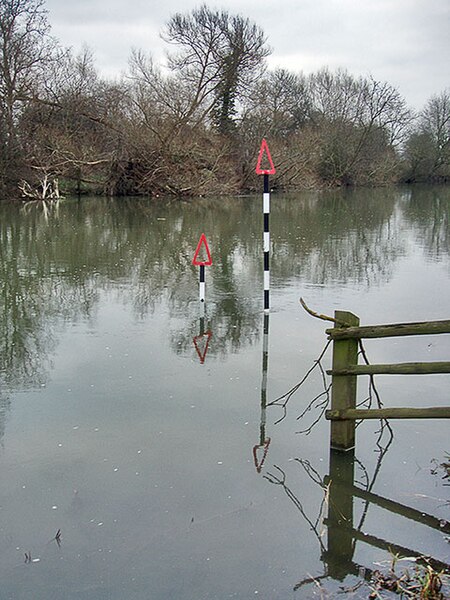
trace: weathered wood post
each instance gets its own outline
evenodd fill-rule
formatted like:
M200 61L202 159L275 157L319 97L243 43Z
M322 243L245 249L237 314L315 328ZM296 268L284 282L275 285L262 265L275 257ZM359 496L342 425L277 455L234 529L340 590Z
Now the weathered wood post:
M356 408L357 375L338 375L332 374L331 410L335 410L352 409ZM333 342L333 347L332 370L345 369L358 363L358 339L335 339ZM347 450L354 447L355 443L355 421L349 420L341 421L331 420L331 437L330 442L331 448L343 450ZM347 326L359 326L359 317L350 312L344 311L335 311L336 327L339 328Z

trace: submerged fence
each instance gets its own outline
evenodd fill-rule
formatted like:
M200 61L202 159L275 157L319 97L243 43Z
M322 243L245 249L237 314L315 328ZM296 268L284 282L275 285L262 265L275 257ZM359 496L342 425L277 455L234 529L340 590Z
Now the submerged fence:
M368 326L360 326L359 318L351 312L343 311L335 311L335 328L325 330L333 341L332 369L326 372L332 375L331 409L326 411L325 416L331 423L331 447L344 450L352 448L355 444L356 420L373 419L440 418L450 418L450 406L445 407L356 409L357 383L357 376L362 375L397 374L395 375L450 373L450 362L415 362L411 363L362 365L358 365L359 344L361 339L424 335L446 334L450 333L450 320Z

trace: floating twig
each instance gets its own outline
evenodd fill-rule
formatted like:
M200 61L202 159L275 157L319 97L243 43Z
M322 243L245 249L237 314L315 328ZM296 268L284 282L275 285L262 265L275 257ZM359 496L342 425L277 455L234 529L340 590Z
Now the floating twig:
M54 538L59 548L61 545L61 530L60 527L57 531L55 536Z

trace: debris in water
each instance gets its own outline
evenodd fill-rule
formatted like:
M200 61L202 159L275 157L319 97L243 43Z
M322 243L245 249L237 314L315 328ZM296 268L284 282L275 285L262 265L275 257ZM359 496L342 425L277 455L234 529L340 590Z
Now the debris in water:
M61 529L59 528L56 533L55 538L54 538L59 548L61 545Z

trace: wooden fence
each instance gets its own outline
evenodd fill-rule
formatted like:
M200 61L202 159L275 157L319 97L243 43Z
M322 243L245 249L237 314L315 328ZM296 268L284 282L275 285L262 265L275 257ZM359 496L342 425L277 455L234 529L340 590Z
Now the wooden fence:
M366 338L378 338L421 335L450 334L450 320L368 326L361 327L357 316L348 311L335 311L335 328L326 330L333 342L332 369L326 372L332 375L331 409L326 411L326 418L331 421L331 447L344 450L353 448L355 444L355 428L357 420L372 419L439 418L450 418L450 407L356 409L357 375L400 374L425 374L450 373L450 362L422 362L391 364L358 365L359 340Z

